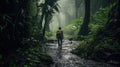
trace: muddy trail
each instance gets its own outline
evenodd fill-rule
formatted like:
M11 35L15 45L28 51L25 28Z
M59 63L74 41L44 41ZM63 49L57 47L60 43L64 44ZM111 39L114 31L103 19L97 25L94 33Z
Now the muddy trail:
M98 62L91 60L86 60L77 56L77 55L71 53L72 50L76 48L79 43L78 41L72 41L72 42L68 40L64 40L63 42L62 49L59 49L56 41L52 43L46 43L44 46L44 50L52 57L54 62L56 62L50 67L119 67L117 66L116 66L104 63L100 62Z

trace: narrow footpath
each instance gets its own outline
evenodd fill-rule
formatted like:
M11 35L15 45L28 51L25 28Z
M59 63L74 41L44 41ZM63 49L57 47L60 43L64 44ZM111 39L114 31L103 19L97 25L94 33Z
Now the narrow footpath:
M63 42L62 49L58 49L58 46L56 41L52 43L46 43L45 46L45 51L52 57L54 62L55 62L54 65L50 66L53 67L118 67L113 65L97 62L96 62L92 60L85 60L79 57L74 54L71 53L71 50L75 49L79 43L80 42L74 41L72 41L72 42L68 40L64 40Z

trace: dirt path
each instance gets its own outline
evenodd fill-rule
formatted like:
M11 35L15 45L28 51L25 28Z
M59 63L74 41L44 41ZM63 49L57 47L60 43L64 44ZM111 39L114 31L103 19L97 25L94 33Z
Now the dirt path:
M113 66L108 64L97 62L90 60L86 60L82 59L79 57L75 55L70 52L71 50L76 48L79 43L80 42L74 41L72 41L72 43L68 40L64 40L62 47L62 51L61 49L58 49L57 42L51 43L46 43L45 50L51 57L52 55L53 61L54 59L55 64L50 67L116 67L118 66Z

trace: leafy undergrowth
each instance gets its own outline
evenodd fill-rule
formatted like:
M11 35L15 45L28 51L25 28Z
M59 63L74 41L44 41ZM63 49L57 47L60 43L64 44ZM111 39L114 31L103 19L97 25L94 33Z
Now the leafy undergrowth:
M120 59L120 37L119 39L120 35L120 27L119 18L115 18L115 17L119 17L120 12L118 10L115 5L114 8L113 6L110 12L109 18L107 22L108 23L105 23L101 26L100 26L96 29L94 30L93 31L94 27L91 28L92 29L92 33L91 31L88 36L84 36L83 38L85 39L81 41L79 46L73 51L71 51L81 57L92 59L99 61L110 62L112 61L110 60L118 62L118 64L120 64L120 60L117 59ZM99 17L101 16L97 16L95 19ZM101 22L105 22L106 21L104 20ZM96 14L96 15L100 15L101 13L100 14ZM118 13L116 16L115 13ZM103 16L106 14L102 14ZM98 20L98 22L100 21L102 20ZM102 24L98 24L100 25ZM96 25L95 27L96 28Z
M77 18L73 20L70 24L66 26L63 30L65 34L65 36L64 34L65 38L70 39L71 38L76 39L77 38L77 34L79 30L80 26L81 26L83 21L81 20L84 18L80 17L82 18Z
M0 63L1 67L49 67L52 63L53 65L53 61L51 57L44 52L42 50L41 44L39 40L29 39L27 40L25 40L23 41L24 45L26 45L27 47L26 48L24 47L26 46L20 48L16 50L16 52L8 54L10 55L4 56L0 55ZM29 44L31 46L28 47Z

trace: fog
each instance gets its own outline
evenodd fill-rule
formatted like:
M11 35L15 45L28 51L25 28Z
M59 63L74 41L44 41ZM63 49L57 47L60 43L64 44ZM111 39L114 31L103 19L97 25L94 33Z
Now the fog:
M60 26L63 28L72 21L75 17L75 1L73 0L60 0L59 2L58 0L59 8L59 12L56 12L54 15L52 20L50 24L50 28L51 30L55 30Z
M53 17L51 21L50 26L51 31L53 31L57 30L59 26L63 28L67 25L72 22L72 19L73 21L76 17L76 7L75 0L60 0L59 2L58 0L59 8L59 12L56 12ZM83 18L84 14L84 4L82 3L78 9L77 13L78 11L77 15L78 13L78 17L81 17L82 16ZM81 13L81 14L80 15L80 13Z

